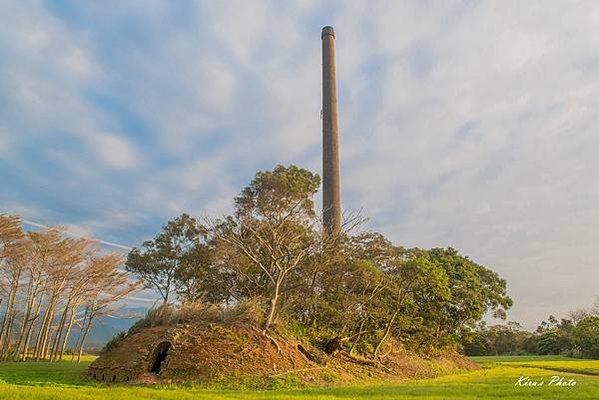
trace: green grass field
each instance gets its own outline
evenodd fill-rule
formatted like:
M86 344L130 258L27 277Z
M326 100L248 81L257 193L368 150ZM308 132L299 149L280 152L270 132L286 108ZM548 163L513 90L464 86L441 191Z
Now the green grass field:
M0 363L0 399L107 399L114 400L147 399L294 399L344 400L356 399L515 399L599 399L599 360L580 360L561 357L528 356L524 357L479 357L473 358L484 367L478 371L444 377L407 382L403 384L332 388L265 391L221 391L200 389L191 387L148 387L117 385L111 386L85 380L82 376L89 363L89 359L79 365L66 362L53 364L28 362L24 363ZM528 376L535 381L544 378L545 385L541 387L514 386L520 376ZM552 375L558 375L567 380L574 379L576 386L563 386L547 385Z
M483 367L495 364L500 365L516 365L524 367L539 368L546 369L550 371L565 372L576 374L593 375L599 376L599 360L582 360L569 358L561 356L513 356L511 357L491 356L489 357L472 357L477 362L484 366Z

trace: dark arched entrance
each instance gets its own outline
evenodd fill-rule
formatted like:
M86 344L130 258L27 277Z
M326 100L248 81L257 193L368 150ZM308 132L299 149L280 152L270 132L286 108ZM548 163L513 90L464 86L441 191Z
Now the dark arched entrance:
M168 352L171 347L171 343L166 341L160 343L155 349L152 357L150 361L150 372L157 374L160 374L162 371L163 363L168 356Z

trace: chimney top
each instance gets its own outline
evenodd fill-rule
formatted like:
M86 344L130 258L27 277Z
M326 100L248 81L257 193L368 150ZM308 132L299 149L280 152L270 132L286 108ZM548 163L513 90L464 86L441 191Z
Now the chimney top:
M322 28L321 39L322 39L327 35L333 36L334 39L335 37L335 33L333 27L329 26L326 26Z

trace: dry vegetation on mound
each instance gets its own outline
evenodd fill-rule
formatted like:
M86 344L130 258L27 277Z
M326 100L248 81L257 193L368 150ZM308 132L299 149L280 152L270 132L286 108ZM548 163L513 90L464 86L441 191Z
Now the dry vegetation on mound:
M390 343L385 357L377 363L354 356L343 350L332 356L313 344L292 336L281 326L265 335L258 323L257 309L245 305L226 310L213 306L182 307L179 311L166 306L155 310L118 340L89 367L88 377L107 382L118 382L147 383L190 382L213 386L246 386L262 388L284 386L347 384L359 382L431 377L444 374L477 368L476 364L459 355L447 355L426 359L404 350L396 343Z

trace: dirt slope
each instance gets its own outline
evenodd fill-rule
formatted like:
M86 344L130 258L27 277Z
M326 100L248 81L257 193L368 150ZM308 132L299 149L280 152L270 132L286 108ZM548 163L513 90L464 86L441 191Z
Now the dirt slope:
M266 387L282 383L301 385L347 383L427 377L477 368L475 364L461 356L455 355L430 360L426 360L399 348L392 350L382 363L375 365L352 358L343 352L334 357L297 340L278 336L266 337L257 326L250 324L229 324L195 323L146 328L125 337L116 348L101 356L89 367L88 374L90 378L107 382L157 383L162 382L186 382L221 383L229 386L239 384L260 387Z

